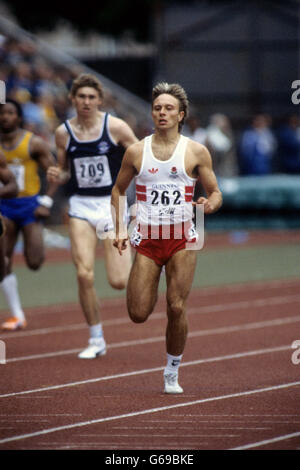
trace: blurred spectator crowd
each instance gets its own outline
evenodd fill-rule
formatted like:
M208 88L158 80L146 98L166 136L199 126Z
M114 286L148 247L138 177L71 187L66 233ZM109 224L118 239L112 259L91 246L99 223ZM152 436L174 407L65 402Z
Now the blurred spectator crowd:
M283 122L275 126L270 115L262 113L254 116L248 126L237 133L233 128L229 117L220 113L212 114L204 127L199 113L193 110L186 122L182 133L206 145L211 152L215 171L218 177L229 177L241 175L266 175L274 173L286 173L295 174L300 173L300 123L299 112L289 116ZM74 113L68 95L72 80L84 70L77 66L65 66L52 63L38 54L33 43L28 41L19 41L1 36L0 45L0 79L6 83L6 91L7 97L15 99L22 105L24 116L24 127L43 137L49 144L55 154L54 137L54 130L63 121L70 118ZM145 129L138 121L137 117L123 109L117 99L109 90L105 90L105 100L102 108L124 119L130 124L138 137L143 138L152 129Z
M263 113L256 114L250 121L248 126L238 132L234 132L229 118L225 114L218 113L211 115L207 126L202 126L197 114L191 115L187 121L185 131L186 135L206 145L211 153L216 174L220 177L269 175L275 173L300 174L300 117L297 113L286 116L275 126L270 115Z
M33 41L20 41L2 36L0 42L0 79L6 83L6 97L14 99L21 104L23 112L23 127L39 135L48 142L53 152L55 152L54 139L54 131L59 124L74 115L72 105L68 95L73 79L86 70L82 65L62 65L55 63L41 56L37 51ZM126 120L133 127L137 134L147 131L138 126L137 119L131 113L124 109L110 90L105 89L105 96L102 108Z

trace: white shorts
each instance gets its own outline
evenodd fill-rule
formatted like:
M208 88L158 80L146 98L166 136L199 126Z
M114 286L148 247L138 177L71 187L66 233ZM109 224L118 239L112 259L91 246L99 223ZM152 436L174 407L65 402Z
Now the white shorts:
M90 196L72 195L69 201L69 216L82 219L88 221L93 227L97 228L97 232L106 232L114 230L114 226L111 211L111 196L106 196L96 197Z

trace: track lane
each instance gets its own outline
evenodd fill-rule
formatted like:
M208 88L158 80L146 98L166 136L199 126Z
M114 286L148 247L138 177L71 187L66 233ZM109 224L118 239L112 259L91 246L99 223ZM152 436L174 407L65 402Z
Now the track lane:
M102 422L88 424L85 430L74 427L68 429L0 443L0 448L113 448L117 441L118 449L145 448L182 448L182 437L189 448L228 448L266 439L275 440L268 445L298 446L299 440L297 435L290 439L275 441L278 437L297 433L299 429L299 416L296 404L299 400L299 369L291 363L291 341L299 329L299 302L296 282L284 283L281 290L279 281L276 288L272 283L264 289L257 286L231 287L230 293L225 289L217 289L221 297L216 297L216 290L191 296L190 333L180 374L186 393L180 397L169 397L161 393L164 350L163 326L165 322L164 310L157 311L151 320L151 328L131 324L125 316L120 316L120 306L124 305L123 301L111 302L105 317L107 334L110 340L109 354L97 361L82 364L71 353L62 358L35 358L8 363L3 370L1 390L5 379L8 393L28 384L29 373L40 388L60 378L67 378L68 373L87 381L99 378L95 383L78 384L66 389L41 390L28 396L0 397L1 408L8 412L0 417L0 442L4 435L12 437L54 427L64 426L94 420L93 414ZM47 331L42 334L26 335L5 338L16 359L24 353L24 346L31 346L34 354L54 352L67 331L71 347L84 339L86 332L80 325L80 313L73 310L61 325L62 331ZM182 420L177 412L188 401L198 401L192 406L195 415L214 410L219 418L223 409L234 409L229 427L236 427L236 402L243 411L243 423L240 429L221 431L215 422L210 428L199 426L199 418L187 425L191 432L179 433ZM293 415L284 428L272 415L272 426L262 426L259 438L248 422L246 410L253 409L271 413L275 404L283 416ZM144 422L146 411L171 405L172 408L155 412L161 414L166 422L170 416L174 427L149 434L147 430L152 411ZM37 327L55 328L55 317L60 314L53 311L49 314L33 313L32 318L41 322ZM123 431L111 423L119 420L113 416L122 416L131 413L141 413L119 419L126 422ZM145 373L136 373L139 364L146 364L148 369L155 369ZM281 386L275 390L255 393L250 397L249 391ZM133 431L139 423L144 432ZM228 302L223 311L218 305ZM295 383L289 392L286 384ZM270 352L256 353L268 347ZM273 399L262 399L265 393ZM162 300L158 307L162 308L164 304ZM243 394L229 398L233 394Z

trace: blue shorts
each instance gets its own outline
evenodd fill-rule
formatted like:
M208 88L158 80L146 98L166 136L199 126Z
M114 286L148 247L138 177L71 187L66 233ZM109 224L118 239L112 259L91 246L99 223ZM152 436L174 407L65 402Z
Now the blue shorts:
M0 211L3 216L13 221L20 227L22 227L30 223L38 221L34 215L35 208L40 205L37 200L38 195L34 195L36 196L7 199L2 199L0 205Z

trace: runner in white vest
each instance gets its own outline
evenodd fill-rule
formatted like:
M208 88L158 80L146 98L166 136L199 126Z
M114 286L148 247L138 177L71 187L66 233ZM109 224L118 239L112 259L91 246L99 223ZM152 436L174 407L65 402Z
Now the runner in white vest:
M161 271L165 265L167 288L167 316L168 320L166 334L167 365L164 370L164 393L182 393L183 389L178 383L178 371L186 342L188 327L186 312L186 303L192 284L196 262L196 250L186 250L187 241L197 241L192 219L194 188L196 181L200 181L207 197L200 197L195 203L203 204L204 214L210 214L218 210L222 203L222 198L212 166L211 156L205 146L180 135L180 131L188 111L188 100L185 92L179 84L160 83L152 91L152 117L155 129L154 134L129 147L125 153L120 171L112 191L112 205L115 211L116 246L121 256L129 241L123 221L123 204L125 192L131 181L135 176L137 201L136 226L131 238L131 243L137 251L127 286L127 305L130 318L137 323L145 322L155 307Z

